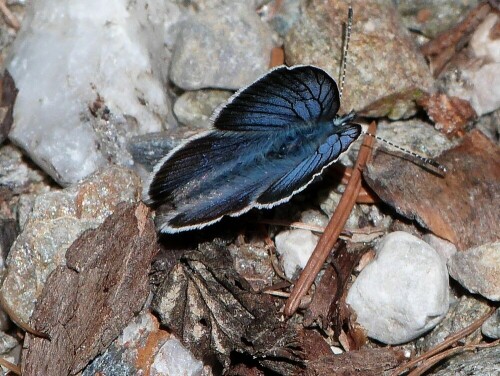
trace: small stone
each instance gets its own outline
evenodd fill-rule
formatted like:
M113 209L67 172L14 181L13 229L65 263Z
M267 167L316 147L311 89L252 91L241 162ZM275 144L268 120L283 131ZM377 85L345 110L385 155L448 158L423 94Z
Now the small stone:
M459 252L452 256L448 262L448 268L449 274L471 293L478 293L490 300L496 301L500 301L500 242L495 242L486 244L461 252Z
M328 217L319 211L317 210L309 209L301 213L301 217L300 220L305 223L321 227L326 227L329 221Z
M140 190L140 182L138 177L130 170L119 167L110 167L91 176L78 185L58 191L50 192L37 196L33 204L33 208L27 220L23 230L12 247L7 260L8 269L1 291L7 305L13 309L24 322L28 322L36 302L37 297L41 294L46 280L52 271L59 265L65 264L65 253L68 248L85 230L98 227L121 201L134 202L138 199Z
M3 332L0 332L0 354L6 354L13 349L19 344L18 340L15 338Z
M493 315L486 320L483 324L481 328L482 333L486 336L493 339L500 339L500 310L497 309Z
M181 95L176 101L174 105L174 113L180 123L184 124L192 128L209 128L211 125L211 117L216 109L221 105L225 103L232 94L232 92L220 90L201 90L197 91L188 91Z
M424 235L423 240L436 250L437 253L441 256L442 260L446 263L450 258L452 256L457 252L456 246L452 243L433 234L429 232L429 234Z
M82 376L91 376L99 374L108 375L137 375L149 373L151 375L186 375L190 376L201 375L203 364L194 358L192 354L174 337L164 330L159 328L159 324L156 318L150 313L141 313L124 329L122 333L108 348L105 352L92 361L83 372Z
M45 179L45 175L32 164L28 163L24 157L20 149L13 145L9 144L1 146L0 150L0 188L6 188L13 192L18 194L21 193L27 189L27 187L35 183L40 183Z
M486 302L467 295L463 295L459 299L455 300L450 303L450 308L445 317L434 329L416 342L416 348L419 353L424 353L429 350L440 344L448 337L464 329L486 314L490 308ZM479 329L460 340L464 344L474 344L479 342L483 339Z
M194 16L182 24L176 44L176 48L172 57L170 72L170 79L178 86L186 90L193 90L204 88L238 89L249 84L268 70L272 45L271 32L268 26L262 22L254 10L248 4L236 3L218 7Z
M172 375L201 376L203 368L202 362L196 360L190 352L184 347L182 345L179 340L172 338L167 341L159 350L156 354L153 362L151 366L150 374L151 376Z
M418 238L410 234L398 231L391 233L383 238L377 248L377 254L374 260L364 268L350 289L347 296L347 303L353 308L357 315L357 321L367 330L368 336L387 344L398 344L410 341L436 326L444 317L448 309L449 300L447 271L444 263L434 249Z
M298 229L284 231L278 234L275 239L276 249L282 260L283 268L286 276L291 279L293 278L297 271L303 269L307 263L318 241L319 237L308 230Z

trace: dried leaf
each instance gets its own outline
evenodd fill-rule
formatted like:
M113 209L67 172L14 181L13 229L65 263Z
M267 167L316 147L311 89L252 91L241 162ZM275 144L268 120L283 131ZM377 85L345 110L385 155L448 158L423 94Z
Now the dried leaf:
M22 366L23 375L57 375L76 374L92 359L106 348L120 333L136 313L140 311L148 295L148 274L151 261L157 249L155 228L151 218L144 219L142 210L136 210L144 204L120 204L112 215L97 229L87 231L71 245L66 254L67 266L58 267L49 277L33 314L32 319L35 329L47 333L52 340L27 335L24 345L26 349L23 353Z
M210 243L200 244L199 250L186 253L181 260L170 272L158 290L152 304L154 310L159 314L162 323L172 330L193 353L196 357L209 364L221 363L227 371L232 361L235 366L235 354L239 354L241 359L252 361L244 368L250 370L255 364L282 374L288 374L298 371L304 359L301 332L303 328L300 324L281 320L280 308L283 302L266 294L254 293L246 281L234 270L234 263L224 242L217 240Z
M480 131L473 131L465 137L460 145L447 151L437 160L449 170L445 177L439 176L403 158L384 153L378 153L363 175L370 186L382 200L391 206L400 214L409 219L414 220L437 235L453 243L462 250L491 241L494 241L500 232L500 148L492 143Z

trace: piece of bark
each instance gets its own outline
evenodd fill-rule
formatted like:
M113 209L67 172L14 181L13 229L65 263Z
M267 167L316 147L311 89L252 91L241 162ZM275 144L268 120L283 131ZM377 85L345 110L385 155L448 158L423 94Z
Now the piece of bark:
M364 376L381 375L390 370L395 368L405 360L404 354L403 350L391 348L378 348L374 349L364 349L345 353L338 355L334 355L326 356L322 358L308 363L306 372L305 374L309 376L322 375L348 376L353 375Z
M494 144L479 131L475 130L465 136L461 144L440 156L437 160L449 170L444 178L425 169L425 167L409 161L403 156L396 156L386 153L379 152L365 171L364 177L369 185L383 201L395 209L398 213L411 220L416 220L418 224L439 236L452 242L461 250L496 240L500 229L500 148Z
M333 318L334 322L334 331L336 336L339 336L342 323L346 317L339 317L335 315L341 310L339 306L346 303L341 298L346 287L353 269L357 264L363 252L350 252L344 244L333 252L332 259L330 263L326 269L316 290L311 303L306 311L304 315L304 324L306 327L315 324L319 324L321 328L325 329L329 327Z
M49 335L51 340L27 335L24 345L25 349L22 355L22 374L26 376L31 375L58 375L77 374L91 360L105 349L120 333L136 313L141 310L149 292L148 275L151 261L157 250L156 234L154 225L147 208L141 203L135 205L122 203L106 221L96 229L87 231L74 242L66 253L66 266L58 267L49 277L32 317L32 324L34 328Z

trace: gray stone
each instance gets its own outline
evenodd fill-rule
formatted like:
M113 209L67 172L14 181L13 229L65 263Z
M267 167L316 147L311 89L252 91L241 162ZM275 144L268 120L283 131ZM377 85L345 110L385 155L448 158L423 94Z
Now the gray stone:
M25 225L23 230L14 243L7 259L7 273L1 289L6 303L24 322L28 322L32 312L37 298L41 293L48 275L58 266L65 263L65 253L68 248L85 230L98 227L121 201L134 202L139 199L140 189L140 182L137 176L129 170L118 167L109 167L101 172L94 174L80 184L60 191L50 192L37 196L34 202L32 211Z
M270 56L272 45L271 32L268 26L262 22L254 10L246 4L236 3L207 11L191 17L181 26L171 64L170 75L171 80L178 86L187 90L206 88L238 89L250 83L267 71L270 61Z
M457 252L457 248L454 244L431 233L424 235L423 240L429 244L429 245L435 249L445 263L449 260L449 258Z
M500 310L497 309L493 315L486 320L483 324L481 328L482 333L486 336L493 339L500 339Z
M14 349L19 343L17 339L5 333L1 332L0 333L0 354L5 354Z
M448 268L449 274L471 293L477 293L491 300L500 301L500 242L495 242L482 245L462 252L458 252L449 259L448 264Z
M448 337L467 327L477 320L482 316L486 314L490 308L486 303L469 296L464 295L450 304L450 308L444 319L429 333L416 342L416 349L420 354L430 350L444 341ZM483 338L479 329L461 340L466 344L472 344L480 342Z
M45 180L46 176L32 164L29 163L23 155L20 149L13 145L8 144L2 146L0 149L0 189L5 188L16 194L21 193L34 183L40 183Z
M483 349L479 349L475 352L463 352L455 356L450 357L446 359L439 369L433 372L433 376L448 376L452 375L457 376L469 376L473 375L490 376L498 376L500 367L500 346L494 346L494 347Z
M181 95L176 101L174 105L174 113L179 122L193 128L209 128L211 125L211 117L216 109L227 101L227 100L233 93L228 91L216 90L200 90L198 91L188 91Z
M438 254L426 243L414 236L403 232L393 232L383 238L377 247L377 254L374 260L364 268L350 289L347 296L347 303L353 308L357 315L357 320L367 331L368 336L388 344L398 344L410 341L436 326L444 317L448 309L449 300L448 285L448 277L445 265Z
M432 88L434 82L424 58L417 49L407 30L402 25L399 16L391 1L356 2L353 7L354 17L348 59L347 79L345 87L345 94L342 98L341 114L352 109L364 112L374 117L388 116L392 119L407 118L416 112L415 100ZM342 25L346 22L348 2L314 0L309 2L302 16L286 37L284 45L287 64L312 64L324 69L337 80L341 64L343 39Z

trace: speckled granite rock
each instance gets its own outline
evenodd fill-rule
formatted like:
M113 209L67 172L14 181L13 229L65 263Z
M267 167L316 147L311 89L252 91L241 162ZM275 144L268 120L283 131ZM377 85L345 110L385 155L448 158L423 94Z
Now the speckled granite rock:
M414 100L420 97L422 92L432 90L433 80L423 56L419 52L408 32L402 25L398 13L389 0L368 2L352 1L354 16L348 59L347 78L341 113L354 109L360 111L364 109L371 116L388 116L393 119L409 117L416 112ZM309 2L302 16L292 29L285 39L285 54L287 64L314 64L324 69L337 80L341 62L343 38L342 25L346 22L348 2L314 0Z
M57 266L65 263L65 253L68 248L85 230L99 226L108 215L112 213L117 204L123 201L134 202L139 199L140 189L140 182L138 177L130 170L118 167L110 167L101 172L94 174L80 184L63 190L45 193L37 196L34 202L32 211L25 225L23 230L14 243L7 259L7 273L1 289L6 304L17 313L22 320L28 322L37 298L41 292L48 276Z

